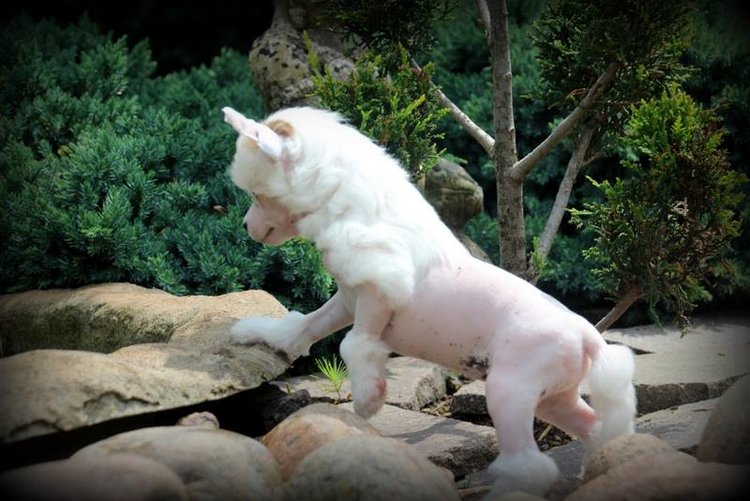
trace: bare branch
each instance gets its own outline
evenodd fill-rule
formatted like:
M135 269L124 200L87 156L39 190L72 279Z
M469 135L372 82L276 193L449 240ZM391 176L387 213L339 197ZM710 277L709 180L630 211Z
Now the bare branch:
M643 295L638 285L632 283L628 288L621 296L614 306L595 326L599 332L603 332L616 322L633 304L643 297Z
M480 15L480 18L487 34L490 32L490 15L486 0L477 0L476 4Z
M535 165L551 151L555 146L561 142L574 127L584 118L588 115L590 109L603 93L613 80L621 66L620 62L612 62L591 87L586 95L572 112L564 119L558 125L547 138L528 154L514 165L510 175L518 182L523 182Z
M480 144L480 145L491 157L495 142L494 139L479 126L454 103L433 83L432 83L437 93L438 99L441 104L448 109L450 114L463 129ZM411 59L411 66L422 75L424 73L418 63L413 59Z
M536 269L535 262L546 260L549 254L556 235L563 218L575 181L580 170L585 164L585 157L597 126L593 123L589 123L583 130L576 142L575 148L568 163L565 174L559 186L555 200L539 240L539 244L529 264L530 275L534 284L538 281L540 270Z

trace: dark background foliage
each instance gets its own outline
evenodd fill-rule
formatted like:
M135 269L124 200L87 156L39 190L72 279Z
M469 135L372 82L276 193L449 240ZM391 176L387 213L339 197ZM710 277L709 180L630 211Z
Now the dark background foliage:
M273 3L269 0L217 0L209 2L192 0L132 0L125 2L113 2L94 0L11 0L0 7L3 24L22 12L35 19L52 18L62 25L78 21L84 13L105 32L111 31L116 38L127 35L131 44L148 38L153 54L154 60L158 63L157 74L164 74L202 64L207 64L225 47L246 52L254 40L270 26L273 14Z
M25 248L39 263L61 273L43 284L13 280L14 272L30 265L21 260L4 262L3 291L43 286L74 286L81 282L128 279L180 293L215 293L247 287L266 287L289 306L310 309L327 296L331 287L309 248L297 245L275 250L259 248L236 228L248 202L220 177L232 153L225 147L232 134L208 111L225 104L228 99L262 115L243 60L254 39L270 26L273 10L272 1L214 1L136 0L121 4L89 0L23 1L2 6L3 27L21 11L35 19L52 18L61 26L78 22L84 13L109 36L113 51L127 58L124 78L91 83L90 89L116 93L121 90L128 99L98 99L92 106L105 105L113 118L132 107L138 111L130 124L86 112L85 103L96 92L78 95L75 107L68 102L79 81L56 81L57 90L36 95L42 100L25 111L30 118L40 104L55 112L36 125L2 123L3 143L13 134L45 146L30 150L10 145L3 154L10 163L20 161L46 169L36 194L44 204L57 204L61 200L44 200L44 187L59 181L80 192L67 200L90 200L93 209L76 205L77 220L53 229L62 240L54 246L26 241ZM684 87L705 106L716 107L727 130L724 140L734 169L750 173L750 125L748 16L740 1L722 2L703 0L697 36L682 61L698 68ZM436 28L434 50L424 58L436 62L435 79L455 102L489 131L491 122L486 45L478 22L449 21ZM540 72L529 33L545 1L509 1L516 120L519 154L525 154L546 135L557 112L546 107L538 87ZM578 310L602 303L602 291L580 253L593 242L593 236L579 233L566 218L539 285ZM440 127L446 133L438 147L464 160L466 168L485 188L486 213L470 222L465 230L497 260L497 230L492 167L478 146L446 117ZM569 145L562 145L535 170L525 187L528 234L538 234L569 155ZM138 175L126 172L125 164L102 172L142 189L131 192L117 190L94 192L95 178L82 166L104 162L115 145L139 166ZM743 232L734 244L744 275L750 274L750 211L747 196L743 206ZM102 258L140 263L129 276L120 271L96 270L97 276L79 275ZM603 160L591 165L585 173L598 179L614 178L623 172L617 160ZM722 305L743 306L750 298L750 288L714 292ZM575 207L601 196L590 183L579 182L570 202ZM27 214L41 229L50 224L39 218L38 209L10 205L6 198L2 211ZM64 232L73 228L86 238L85 246L65 238ZM22 99L30 97L5 95L3 116ZM6 175L6 190L18 190L22 177ZM226 90L217 74L243 82L233 89ZM225 263L215 263L217 253L235 264L236 271L226 274ZM67 117L71 114L87 130L73 133ZM474 2L460 3L452 18L466 19L464 10ZM132 242L115 250L106 245L114 238ZM124 218L129 221L117 235L107 232ZM115 144L105 142L108 133L121 133ZM47 173L65 167L62 181ZM149 240L140 224L153 229L154 240ZM6 225L18 224L4 217L2 234L8 235ZM62 258L60 246L77 251ZM128 214L114 208L130 205ZM102 64L90 58L85 64ZM148 198L149 189L159 197Z
M256 117L264 113L248 71L245 54L224 48L207 64L157 77L147 42L129 46L126 39L104 34L88 19L64 26L20 17L3 27L0 37L0 225L3 229L0 250L0 290L6 292L55 287L75 287L91 283L125 281L162 289L175 294L215 294L253 288L266 288L289 307L308 311L329 297L333 284L311 243L294 243L276 248L261 246L247 237L240 224L250 199L233 186L225 172L233 153L235 134L222 120L220 108L228 103Z

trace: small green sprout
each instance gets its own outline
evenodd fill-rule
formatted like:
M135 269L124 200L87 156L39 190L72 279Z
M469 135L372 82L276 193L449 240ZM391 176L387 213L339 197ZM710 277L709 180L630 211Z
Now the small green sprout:
M318 358L315 359L315 363L317 367L330 382L330 391L335 391L338 396L338 401L342 401L341 392L343 384L348 376L348 371L345 363L334 355L330 359L326 357Z

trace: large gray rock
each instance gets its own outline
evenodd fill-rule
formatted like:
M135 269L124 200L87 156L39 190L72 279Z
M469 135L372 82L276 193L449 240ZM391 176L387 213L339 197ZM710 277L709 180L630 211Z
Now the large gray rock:
M216 500L277 499L281 480L279 469L271 453L259 442L243 435L223 430L194 427L176 426L140 429L120 434L90 445L76 452L71 459L92 461L105 460L113 454L128 453L152 459L167 466L179 476L184 484L191 500Z
M472 218L483 211L483 192L481 187L468 173L463 167L442 157L436 166L428 172L425 178L425 196L435 208L442 219L448 227L455 231L459 231Z
M281 374L289 366L286 357L263 346L241 346L231 343L228 336L229 327L236 319L251 315L282 316L286 310L269 294L257 290L214 297L176 297L163 292L127 284L105 284L70 290L36 291L0 296L0 333L3 347L15 355L0 358L0 442L8 442L59 431L65 431L126 416L178 407L220 398L255 387ZM86 350L108 351L117 350L107 355Z
M92 285L75 289L38 290L0 296L0 337L4 357L35 349L70 349L109 353L123 347L141 343L166 343L201 347L205 351L220 351L228 338L222 334L234 319L250 315L280 316L286 313L284 307L268 293L261 291L248 291L215 296L196 296L178 297L156 289L150 289L126 283Z
M645 415L636 419L635 427L637 434L644 434L651 435L667 444L674 450L694 455L710 416L718 401L714 399L706 401L691 403ZM584 449L580 441L575 440L565 445L551 449L548 454L555 460L563 476L574 476L581 472Z
M697 452L698 460L706 462L717 462L735 464L750 464L750 376L746 376L732 385L719 400L705 427Z
M485 382L476 380L464 385L454 393L451 403L451 413L459 415L488 415L485 391Z
M389 359L387 366L387 388L386 403L410 410L418 410L446 396L446 370L432 363L410 357L396 357Z
M103 458L81 458L41 463L13 470L0 474L0 493L4 499L19 501L69 500L88 501L110 500L115 501L147 500L174 501L189 500L188 493L180 478L169 468L160 462L140 456L129 454L114 454Z
M317 18L320 9L315 3L305 0L276 0L272 26L258 38L254 42L249 55L249 64L266 110L270 112L286 107L311 104L310 94L313 90L312 76L313 70L310 64L303 36L304 32L309 37L313 50L321 64L325 65L336 78L347 78L354 67L354 62L345 55L348 48L342 39L331 29L322 29Z
M346 500L355 499L388 501L401 499L416 500L459 500L458 494L449 473L431 463L413 448L393 439L361 435L341 439L315 450L302 461L285 486L285 499L304 499L313 501Z
M654 435L667 443L673 448L679 451L694 455L709 420L719 400L712 399L682 405L662 410L639 417L636 421L636 431L640 433Z

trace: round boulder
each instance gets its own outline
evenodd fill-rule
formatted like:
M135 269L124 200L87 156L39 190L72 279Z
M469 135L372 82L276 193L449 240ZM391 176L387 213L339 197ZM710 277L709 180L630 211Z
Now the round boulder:
M586 483L568 497L565 501L598 501L606 499L637 500L641 501L684 500L693 500L713 501L720 499L742 499L746 493L746 479L750 471L750 466L729 465L714 463L700 463L690 456L679 452L673 452L653 455L645 455L622 464Z
M72 457L94 460L118 453L131 453L150 458L167 465L181 478L192 500L276 499L281 481L278 466L267 449L254 439L229 431L200 427L176 426L147 428L119 434L81 449Z
M629 461L646 456L653 456L664 453L672 453L676 451L667 443L651 434L633 433L618 437L606 443L591 456L586 465L583 482L587 482L612 469Z
M302 499L317 501L361 499L390 501L396 499L423 500L458 500L459 496L450 473L434 464L407 445L393 439L366 435L357 435L341 439L319 448L311 453L302 461L286 484L285 494L287 499Z
M114 454L100 458L79 458L41 463L13 470L0 474L0 492L4 499L39 501L48 500L73 499L83 501L93 501L105 499L114 501L149 500L177 501L190 499L181 480L170 468L159 462L145 457L129 454Z
M263 437L262 442L274 456L280 468L282 478L286 480L291 476L301 461L312 452L321 447L337 440L355 435L362 435L379 436L378 431L364 419L349 411L328 403L317 403L306 407L292 414Z

